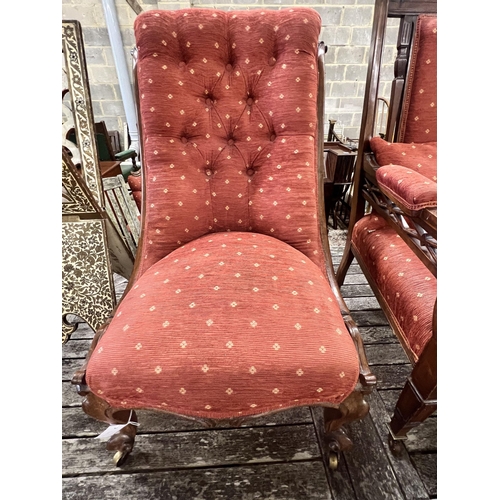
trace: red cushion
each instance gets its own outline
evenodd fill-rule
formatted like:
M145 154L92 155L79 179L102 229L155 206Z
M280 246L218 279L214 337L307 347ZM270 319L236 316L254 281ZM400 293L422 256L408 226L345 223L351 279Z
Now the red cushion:
M406 167L415 171L434 182L437 182L437 142L425 143L390 143L379 137L375 137L370 140L370 146L376 158L378 164L382 166L391 165L398 165Z
M419 143L437 141L437 17L433 15L422 15L417 19L415 39L412 49L411 61L403 105L402 117L398 142L414 142Z
M270 235L288 243L304 253L324 270L324 266L317 214L319 210L317 196L317 91L318 79L317 54L321 20L314 9L298 7L273 11L256 9L238 12L215 11L211 9L150 10L137 17L134 26L138 50L138 82L143 136L145 140L143 155L145 210L139 275L173 250L208 233L222 231L249 231Z
M86 379L92 391L116 407L162 409L185 415L222 418L261 413L293 406L324 402L339 403L348 396L358 380L359 360L351 337L346 329L335 298L326 278L312 261L294 248L272 237L248 232L231 232L208 235L184 245L149 268L121 302L110 325L98 344L88 364Z
M377 284L383 297L390 309L392 316L406 337L405 342L413 353L415 361L432 335L432 325L433 309L436 297L437 283L436 279L394 230L390 228L383 218L372 214L364 217L358 221L354 227L352 237L352 244L367 267L371 276Z
M380 189L401 208L406 211L417 211L427 207L437 207L437 184L415 171L398 165L389 165L379 168L376 172L376 176Z

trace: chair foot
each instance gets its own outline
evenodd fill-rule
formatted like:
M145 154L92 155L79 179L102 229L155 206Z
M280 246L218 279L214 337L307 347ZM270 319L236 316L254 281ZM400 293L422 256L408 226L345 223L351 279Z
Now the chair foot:
M356 391L351 394L347 399L336 408L328 407L324 408L324 415L325 437L328 447L328 465L331 470L336 470L339 463L341 453L350 450L353 446L353 442L347 434L344 425L363 418L369 413L369 405L364 399L363 393Z
M405 447L403 443L404 440L400 439L395 439L390 432L388 435L388 441L389 447L393 455L398 458L401 458L405 449Z
M344 428L342 427L328 434L328 443L330 451L339 453L342 452L347 451L352 448L353 444L352 440L348 436Z
M106 444L107 451L114 451L113 461L118 468L124 465L133 448L137 431L138 419L135 411L126 410L112 407L104 400L89 392L86 396L82 404L82 408L86 414L100 421L113 425L121 424L124 426L109 438Z
M109 451L116 451L113 457L113 461L116 466L120 467L124 465L134 446L136 430L136 426L130 424L123 428L108 441L106 448Z

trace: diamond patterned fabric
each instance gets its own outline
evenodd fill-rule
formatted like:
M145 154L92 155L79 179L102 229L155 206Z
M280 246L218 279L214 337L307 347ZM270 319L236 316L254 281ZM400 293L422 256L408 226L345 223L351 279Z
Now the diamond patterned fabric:
M398 142L415 143L437 142L437 15L419 15L416 26L415 40L412 47L411 62L403 106L400 134Z
M294 248L272 237L248 232L230 232L204 236L179 248L147 270L123 299L111 324L99 342L87 368L86 380L92 391L116 407L161 409L185 415L220 418L257 414L272 410L321 402L339 403L350 394L356 384L359 372L359 362L353 342L345 326L335 298L327 280L312 261Z
M138 51L138 83L143 135L142 236L134 280L86 366L86 381L92 392L116 407L160 409L184 415L211 418L237 417L315 403L340 403L351 393L359 378L359 358L328 281L320 237L317 194L317 46L321 20L313 9L300 8L269 11L224 12L204 9L146 11L136 18L135 29Z
M386 194L402 208L410 210L417 210L427 207L437 207L437 143L433 142L422 144L390 143L378 137L370 139L370 146L376 157L377 162L382 165L376 172L376 177L382 191Z
M140 273L176 248L208 233L222 231L250 231L271 235L294 246L324 269L317 216L316 140L317 126L317 53L321 19L313 9L297 8L277 11L260 10L225 12L203 9L147 11L136 19L135 28L138 52L138 83L144 143L146 210Z
M370 275L375 281L395 320L406 337L406 343L414 354L414 361L419 356L432 334L432 318L437 289L437 280L394 230L389 227L382 217L371 214L359 220L354 227L352 237L352 246L361 254L362 260L368 267Z

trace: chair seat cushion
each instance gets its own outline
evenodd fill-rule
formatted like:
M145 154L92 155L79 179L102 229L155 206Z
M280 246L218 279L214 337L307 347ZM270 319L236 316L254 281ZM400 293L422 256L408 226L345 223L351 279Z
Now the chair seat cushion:
M413 354L416 361L432 334L432 325L433 311L437 290L437 280L407 245L401 237L390 227L382 217L371 214L359 220L353 228L352 245L367 268L372 279L376 282L384 300L389 308L393 319L398 325L404 337L403 341Z
M376 176L380 189L404 211L410 214L423 208L437 207L437 183L409 168L397 165L386 165L376 170Z
M302 253L285 243L266 235L244 232L227 232L207 235L182 246L150 267L130 290L119 305L113 319L97 345L88 364L85 380L92 391L115 407L160 409L186 415L210 418L227 418L262 413L294 406L323 402L340 403L352 392L359 376L359 361L353 341L345 326L336 300L328 281L316 265Z
M390 143L379 137L375 137L370 140L370 146L376 158L378 164L382 166L389 165L399 165L414 170L430 180L437 183L437 142L419 143Z

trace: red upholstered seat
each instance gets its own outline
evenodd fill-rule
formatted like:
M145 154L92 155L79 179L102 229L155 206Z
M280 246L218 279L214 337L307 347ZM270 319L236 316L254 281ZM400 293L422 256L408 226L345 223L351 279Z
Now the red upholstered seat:
M437 291L437 280L418 258L409 248L400 236L387 224L383 218L375 215L367 215L358 221L354 227L352 237L352 244L362 257L363 261L368 268L371 277L376 283L384 300L389 307L393 319L400 327L402 333L406 338L406 342L416 361L432 334L432 323L433 309Z
M312 9L298 8L275 11L222 12L205 9L146 11L135 22L138 56L138 87L143 133L142 235L132 284L88 361L85 378L91 392L117 408L160 409L184 415L212 418L236 417L314 403L341 403L351 394L360 377L360 359L329 282L319 220L317 111L319 15ZM363 415L363 405L356 415Z
M226 417L254 414L290 406L322 402L340 402L352 391L359 375L359 361L351 338L346 329L330 285L316 265L294 248L272 237L246 232L233 232L208 235L181 247L148 269L121 303L87 368L87 382L92 391L117 407L158 408L186 415L213 417Z
M437 206L437 143L433 142L422 144L390 143L378 137L370 139L370 146L375 155L378 164L383 166L376 171L376 176L381 190L402 208L410 211L424 208Z

